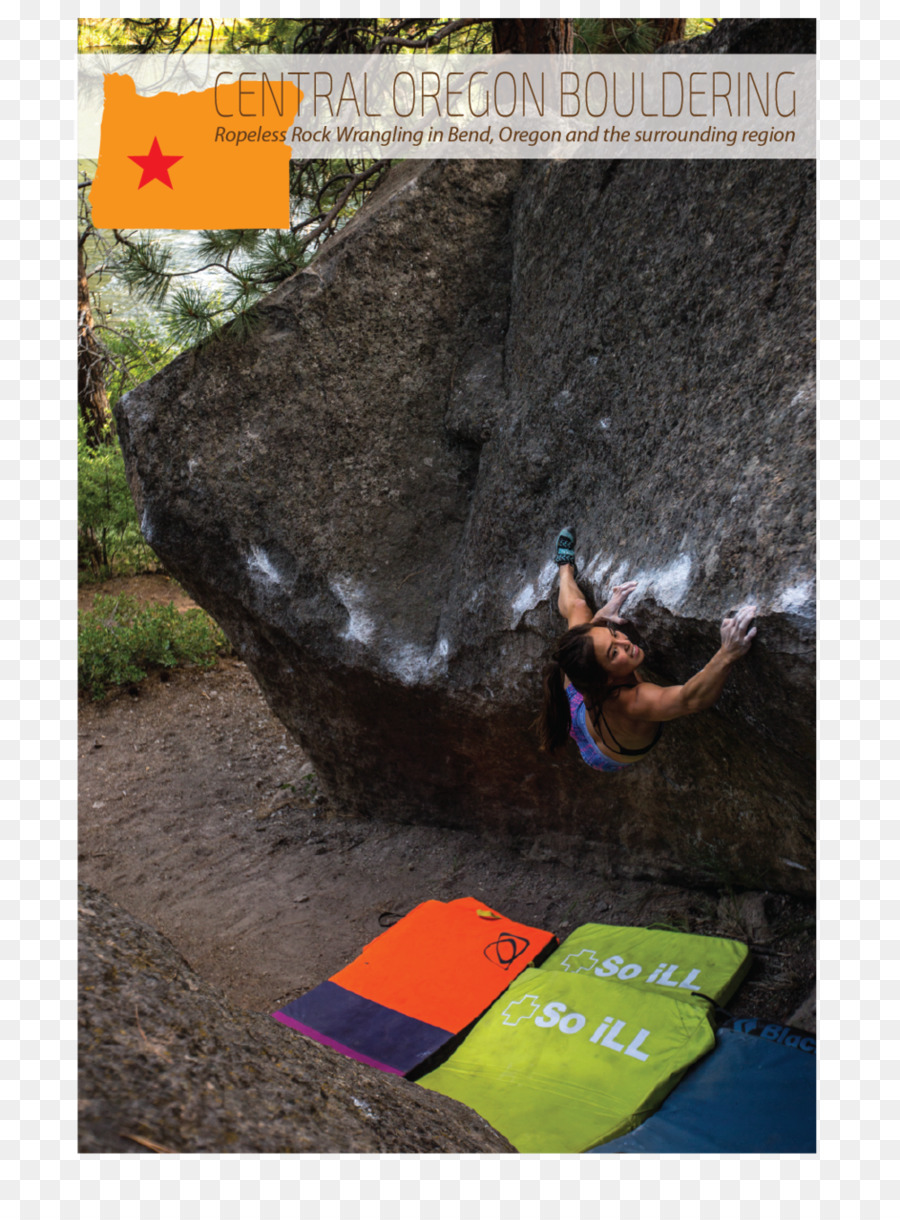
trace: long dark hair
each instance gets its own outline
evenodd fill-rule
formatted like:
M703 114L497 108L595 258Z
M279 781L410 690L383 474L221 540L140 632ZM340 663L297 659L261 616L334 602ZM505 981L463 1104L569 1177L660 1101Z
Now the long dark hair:
M589 633L596 626L612 626L604 618L569 629L560 639L550 661L543 670L543 704L536 723L540 741L540 751L553 752L563 747L568 739L571 724L569 703L564 686L565 676L583 697L592 720L603 702L612 693L612 679L596 657L593 640Z

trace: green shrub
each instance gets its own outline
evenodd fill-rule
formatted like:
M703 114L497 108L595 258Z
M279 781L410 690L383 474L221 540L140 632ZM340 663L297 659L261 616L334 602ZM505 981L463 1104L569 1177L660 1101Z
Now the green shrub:
M125 473L124 461L116 438L114 422L111 414L107 424L105 442L95 448L88 444L83 420L78 420L78 529L79 581L83 583L161 569L154 552L143 539ZM177 347L167 346L147 322L132 321L119 323L119 329L112 331L103 324L97 324L110 357L106 378L110 409L114 407L122 393L145 381L166 365L178 352Z
M82 580L101 580L116 575L131 575L156 568L156 557L141 535L135 508L125 474L124 462L118 443L114 438L95 449L87 443L83 423L79 419L78 438L78 541L79 573Z
M117 320L115 330L102 323L98 328L110 358L110 364L105 378L110 408L114 409L122 394L150 379L176 357L184 349L167 341L151 323L139 319Z
M705 19L686 19L685 38L690 39L710 33L718 22L718 19L712 18Z
M140 681L153 668L168 668L183 662L209 669L229 647L227 639L216 623L201 609L177 610L173 603L140 605L133 597L97 595L92 608L79 614L78 681L79 691L98 700L112 688Z

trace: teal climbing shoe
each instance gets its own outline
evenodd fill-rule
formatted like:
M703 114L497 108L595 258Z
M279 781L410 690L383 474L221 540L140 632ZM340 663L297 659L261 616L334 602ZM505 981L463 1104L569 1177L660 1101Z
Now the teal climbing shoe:
M574 550L576 539L575 527L563 527L558 536L554 562L558 565L570 564L575 568L575 554Z

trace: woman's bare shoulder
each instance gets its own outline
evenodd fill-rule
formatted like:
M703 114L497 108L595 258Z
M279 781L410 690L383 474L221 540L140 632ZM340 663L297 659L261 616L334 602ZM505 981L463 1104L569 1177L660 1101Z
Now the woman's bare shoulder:
M637 721L645 721L647 716L643 714L642 701L642 694L655 688L653 683L635 673L635 684L620 688L617 692L614 703L618 712L625 717Z

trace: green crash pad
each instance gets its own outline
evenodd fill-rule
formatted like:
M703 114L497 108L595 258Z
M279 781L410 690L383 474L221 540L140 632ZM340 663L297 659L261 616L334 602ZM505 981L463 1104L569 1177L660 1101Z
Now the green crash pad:
M420 1084L471 1106L523 1153L579 1153L632 1130L654 1111L692 1064L713 1049L715 1040L705 1001L687 992L607 980L599 985L594 975L543 969L527 968L481 1019L453 1055L437 1069L420 1078Z
M615 980L662 994L675 995L697 993L723 1005L734 992L751 965L748 946L734 940L655 929L587 923L577 928L543 964L541 969L583 975L604 980Z

